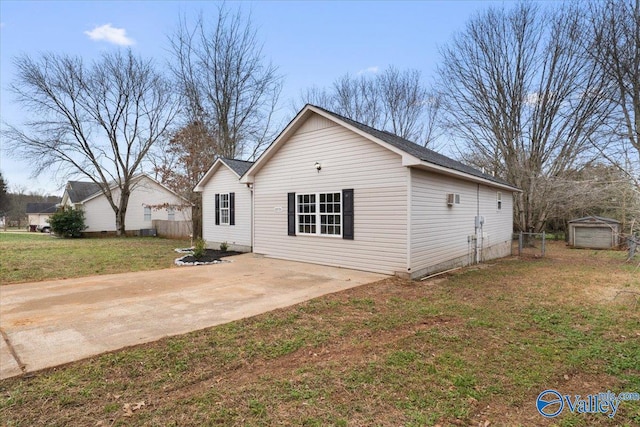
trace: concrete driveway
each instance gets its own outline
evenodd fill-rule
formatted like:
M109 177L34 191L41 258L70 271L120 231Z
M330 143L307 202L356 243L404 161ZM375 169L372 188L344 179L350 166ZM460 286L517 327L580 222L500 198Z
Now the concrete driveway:
M265 258L254 254L245 254L228 259L232 262L208 266L184 267L156 271L120 274L4 286L0 287L0 379L55 366L128 346L154 341L163 337L181 334L251 316L385 278L379 274Z

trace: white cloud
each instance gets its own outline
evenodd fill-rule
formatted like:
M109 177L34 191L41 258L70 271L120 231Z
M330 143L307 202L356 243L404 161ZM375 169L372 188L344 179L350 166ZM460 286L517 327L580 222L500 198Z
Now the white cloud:
M96 27L92 30L83 32L91 39L97 41L107 41L107 42L123 46L127 46L135 44L134 40L126 36L126 30L123 28L114 28L110 23L100 26Z
M357 75L361 75L367 73L377 73L379 70L379 66L371 66L369 67L361 70L357 72Z

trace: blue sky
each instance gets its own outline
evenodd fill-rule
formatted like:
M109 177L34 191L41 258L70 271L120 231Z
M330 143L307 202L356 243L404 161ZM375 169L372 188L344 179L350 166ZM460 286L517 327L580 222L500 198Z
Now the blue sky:
M490 5L500 5L504 2L478 1L352 1L270 1L248 2L226 2L230 9L239 8L250 14L264 45L264 53L285 77L280 102L282 120L290 119L292 99L297 99L301 91L312 86L325 87L346 73L376 72L392 65L400 69L411 68L420 70L427 84L432 79L439 59L438 48L447 42L455 32L461 31L469 18ZM102 52L129 46L135 53L152 58L161 66L167 61L167 36L175 29L180 13L193 18L201 11L207 16L215 17L218 3L193 1L22 1L1 0L0 5L0 115L2 123L19 124L24 116L7 89L14 77L13 57L23 53L35 56L45 52L73 54L91 60ZM16 160L6 155L11 148L5 141L0 141L0 170L11 188L22 186L35 191L61 194L62 179L49 172L32 179L28 159Z

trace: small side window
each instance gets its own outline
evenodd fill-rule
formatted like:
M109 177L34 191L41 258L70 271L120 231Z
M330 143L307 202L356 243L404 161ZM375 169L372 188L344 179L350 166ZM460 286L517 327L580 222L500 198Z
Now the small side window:
M174 221L175 219L175 208L173 207L169 207L167 208L168 216L168 220L170 221Z
M151 207L144 206L144 221L151 221Z
M497 192L497 209L500 210L501 210L502 206L502 194L501 192Z

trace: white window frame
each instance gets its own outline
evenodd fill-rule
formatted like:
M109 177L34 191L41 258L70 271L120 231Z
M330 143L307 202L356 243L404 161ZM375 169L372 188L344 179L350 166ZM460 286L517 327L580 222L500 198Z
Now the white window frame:
M143 216L144 214L143 220L146 221L151 221L152 219L152 211L150 206L144 206Z
M229 193L219 193L219 205L220 225L230 225L230 198ZM226 201L226 207L224 206ZM224 220L226 215L226 221Z
M296 234L302 235L341 238L344 226L343 221L342 191L328 191L326 192L304 193L296 193ZM337 202L326 200L327 195L333 196L338 195L339 201ZM315 230L312 232L305 232L303 227L307 225ZM339 229L339 233L327 233L328 228ZM308 222L301 222L301 218L306 216L310 217ZM304 202L304 196L308 196L308 201L313 198L314 202ZM309 205L309 209L300 209L304 205ZM321 194L326 199L321 203ZM333 217L333 223L330 223L329 217ZM337 204L339 212L334 212ZM333 212L325 212L329 210Z
M170 205L167 209L167 219L170 221L175 221L175 214L176 212L175 207L171 206Z
M499 212L502 208L502 192L498 191L496 194L497 209Z

